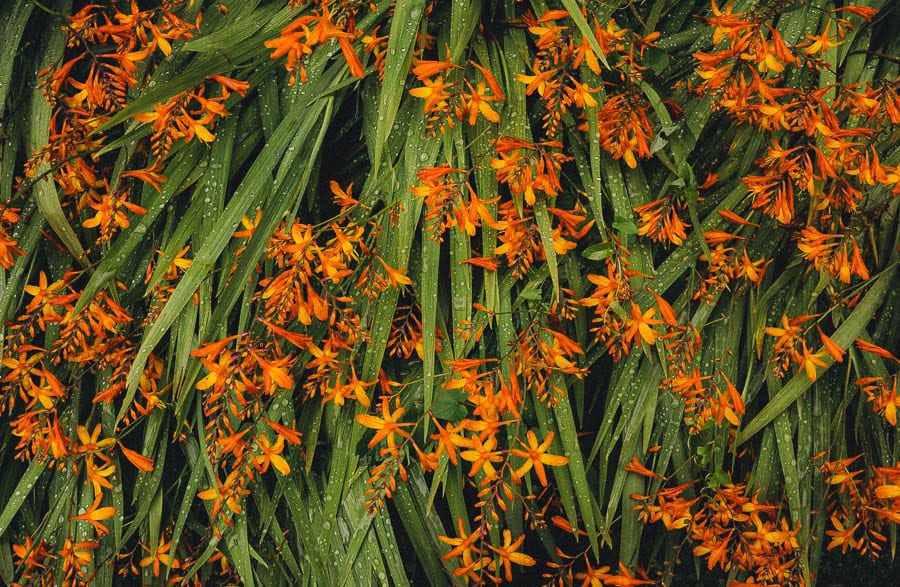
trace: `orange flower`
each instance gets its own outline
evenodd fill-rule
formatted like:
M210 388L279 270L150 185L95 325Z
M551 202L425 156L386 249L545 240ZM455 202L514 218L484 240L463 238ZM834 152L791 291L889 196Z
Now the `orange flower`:
M876 355L894 362L900 362L900 358L898 358L891 352L879 346L861 339L856 339L855 344L860 351Z
M147 210L126 200L127 193L122 193L115 195L105 194L98 200L88 202L89 207L96 212L94 216L83 221L82 225L86 228L98 228L100 232L99 242L108 242L118 229L127 229L130 225L130 221L123 209L139 215L146 214Z
M721 391L720 387L716 384L717 395L710 399L710 405L709 409L717 424L721 424L723 419L727 420L731 424L736 427L740 425L740 416L745 413L745 405L739 392L723 372L721 375L725 382L725 392Z
M215 81L221 85L223 89L223 93L227 96L227 91L233 91L237 93L242 97L245 97L247 92L250 88L250 84L248 82L235 79L220 75L213 75L208 78Z
M151 459L135 451L129 449L121 443L118 443L119 448L125 457L139 470L143 472L150 472L154 470L154 461Z
M626 330L623 337L628 346L638 337L647 344L654 345L660 333L652 328L655 325L663 324L663 321L652 318L656 312L656 308L650 308L642 313L640 307L632 301L631 310L631 316L625 320Z
M45 568L44 560L52 556L48 550L46 543L42 540L36 544L31 536L26 536L23 544L12 544L12 551L19 560L19 564L24 564L26 569L23 579L28 578L28 573L35 570Z
M600 587L607 584L607 581L613 576L609 574L610 566L602 566L595 568L588 562L584 571L575 574L575 578L581 581L580 587Z
M517 551L521 546L525 538L524 534L512 542L510 530L506 529L503 532L503 545L497 547L489 545L489 549L496 553L500 558L504 568L506 581L508 582L512 581L512 575L511 564L514 563L521 566L534 566L536 563L535 559Z
M445 108L451 96L447 90L452 87L452 83L446 83L442 77L439 76L433 80L429 79L423 80L425 86L411 89L409 93L411 96L425 100L425 113L433 112Z
M214 504L212 510L212 515L216 516L221 510L223 504L234 514L240 514L243 510L240 502L241 496L247 495L251 492L242 486L241 469L234 469L226 478L225 483L217 483L217 487L212 488L198 492L197 497L205 501L213 500ZM227 524L231 522L226 521Z
M873 411L884 416L887 421L894 427L897 423L897 413L900 408L900 398L897 393L898 373L885 377L867 377L858 379L856 383L866 395L867 401L872 404Z
M670 327L677 328L679 324L676 313L670 304L666 300L651 289L647 290L652 294L655 299L662 318L666 325Z
M636 456L633 456L631 461L624 468L625 471L631 472L643 476L653 478L663 479L664 477L643 466L638 460Z
M685 229L690 226L682 221L678 215L675 201L668 198L661 198L655 201L633 208L640 215L638 234L642 236L647 236L657 242L669 242L676 245L681 245L686 238Z
M474 126L477 120L479 114L492 123L500 123L500 115L490 106L490 102L500 100L495 96L490 94L486 94L486 83L482 81L478 83L477 87L473 87L467 80L465 84L469 92L461 92L460 97L463 105L461 114L466 117L470 126Z
M18 241L8 237L4 230L0 226L0 268L7 269L11 269L15 261L15 255L25 255L24 251L17 247Z
M835 530L827 530L826 535L830 536L831 540L827 547L827 551L840 546L843 554L849 549L855 549L857 546L857 542L854 537L855 532L860 525L860 523L845 528L838 517L834 514L830 517Z
M900 498L900 485L887 484L876 487L875 494L878 499L887 500L892 500Z
M717 184L719 180L719 175L713 172L709 172L705 180L700 184L697 185L698 189L707 189Z
M839 347L835 341L828 336L817 326L817 330L824 348L827 353L837 362L842 362L845 354L845 351Z
M798 47L806 47L803 52L807 55L813 55L817 53L824 55L830 48L839 46L846 41L835 42L837 37L829 37L829 28L831 24L831 20L827 20L823 31L821 35L816 36L808 34L804 35L811 42L798 45Z
M466 178L467 170L453 168L445 163L436 167L422 168L417 174L422 185L412 187L413 195L424 199L427 211L425 216L426 228L433 241L442 242L445 230L454 226L471 237L476 235L476 230L483 222L491 226L496 226L492 216L486 205L498 200L484 201L480 200ZM468 203L465 201L468 194Z
M874 8L863 6L854 6L846 6L833 9L833 12L838 13L836 12L846 11L862 18L867 22L871 22L873 17L880 11Z
M70 517L71 520L88 522L94 528L98 535L102 536L110 532L101 522L112 517L118 511L113 507L98 507L103 496L98 493L90 507L83 513L79 515Z
M617 94L609 97L598 111L600 139L601 147L609 153L617 160L622 159L632 169L637 168L637 159L650 157L650 141L653 136L653 128L647 116L647 104L641 95L631 93L629 94Z
M283 425L277 422L264 418L263 419L276 433L279 437L284 439L288 444L295 445L299 445L301 442L301 434L292 428Z
M412 281L406 274L404 270L392 268L382 257L378 256L377 258L382 265L387 276L387 281L391 287L396 289L403 285L412 285Z
M152 549L142 545L142 548L148 552L148 555L139 561L139 566L142 568L147 567L152 565L154 576L158 577L163 565L177 569L181 567L181 562L170 554L171 546L171 541L166 542L164 537L160 536L158 545Z
M808 350L806 342L802 341L802 353L799 361L801 366L805 371L810 381L815 382L817 377L816 366L825 367L826 363L820 359L822 353L812 353Z
M468 264L476 266L490 272L496 272L500 265L500 259L493 257L472 257L459 262L462 264Z
M480 471L484 473L486 479L491 480L496 479L496 470L493 466L493 463L498 463L503 460L502 451L497 449L497 440L495 434L490 434L485 441L478 437L473 438L471 444L471 448L460 453L462 459L472 463L468 476L474 476Z
M565 466L569 461L568 457L546 454L555 434L550 431L543 441L539 443L534 432L530 430L526 433L527 445L519 441L525 450L511 449L510 453L526 460L523 464L513 472L514 479L520 479L533 468L542 486L547 486L547 479L544 466Z
M496 172L497 180L508 185L513 195L523 195L526 203L530 206L534 205L539 191L549 197L556 196L561 188L559 180L559 171L563 163L572 158L558 151L564 145L557 141L549 141L534 143L508 136L502 136L494 142L494 148L499 158L491 160L490 165Z
M748 226L758 227L759 225L748 221L742 217L732 211L727 209L723 209L718 212L721 217L729 221L736 224Z
M462 429L462 424L454 425L448 424L445 428L432 416L432 420L439 433L430 435L430 438L437 441L437 447L436 454L438 458L444 453L446 453L451 464L455 466L458 462L456 448L461 447L469 448L473 445L472 441L457 433Z
M365 427L377 431L368 444L369 449L386 439L389 451L396 449L397 436L408 438L409 434L402 428L413 426L413 423L401 423L400 420L405 413L405 409L398 406L395 411L390 411L389 400L384 396L381 403L382 417L366 414L356 415L357 422Z
M416 76L419 81L424 81L449 69L463 69L459 66L451 63L450 58L449 49L445 61L429 60L419 59L412 69L412 73Z
M256 469L262 473L267 471L270 464L283 475L288 475L290 472L290 467L286 460L281 456L285 445L285 439L279 435L274 444L271 444L267 437L263 435L256 436L256 445L261 454L254 457L254 465Z
M452 547L447 553L442 556L442 560L449 560L455 558L459 558L463 569L470 568L474 561L474 556L480 556L483 552L476 546L481 540L482 536L482 532L480 527L471 533L467 534L464 527L463 520L457 518L458 537L454 538L446 536L437 536L440 541Z
M154 166L146 169L132 170L121 174L121 177L133 177L150 185L159 193L161 190L161 184L167 180L166 176L162 175L157 167Z
M278 38L266 41L263 45L274 50L270 56L273 60L288 55L285 67L291 74L289 84L294 85L296 70L300 72L301 82L307 82L306 71L303 62L306 56L311 55L314 48L336 38L344 58L352 75L360 78L364 77L365 72L351 43L355 38L354 34L336 26L327 7L323 6L320 12L315 10L298 18L283 28Z

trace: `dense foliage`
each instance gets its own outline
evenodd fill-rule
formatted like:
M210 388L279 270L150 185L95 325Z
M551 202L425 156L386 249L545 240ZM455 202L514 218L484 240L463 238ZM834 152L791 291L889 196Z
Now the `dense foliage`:
M0 5L0 578L7 584L450 585L525 581L564 585L673 585L699 574L704 584L813 585L824 552L889 568L900 522L900 437L897 433L900 221L898 4L881 0L843 1L573 0L109 0L23 0Z

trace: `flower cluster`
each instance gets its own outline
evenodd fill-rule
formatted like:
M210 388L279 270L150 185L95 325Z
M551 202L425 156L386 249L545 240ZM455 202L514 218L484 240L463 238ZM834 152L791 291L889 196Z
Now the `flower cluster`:
M540 573L550 585L671 585L693 560L734 585L810 585L819 573L817 552L826 549L878 558L900 523L900 466L890 448L897 442L899 360L895 353L900 177L896 147L900 110L896 65L878 9L852 6L803 6L805 20L782 2L697 6L680 3L522 2L307 0L255 2L119 0L76 4L71 15L27 2L9 13L36 31L38 16L54 18L52 30L0 72L0 447L11 472L0 481L0 535L12 553L0 553L0 579L13 585L110 583L223 584L404 582L520 583Z

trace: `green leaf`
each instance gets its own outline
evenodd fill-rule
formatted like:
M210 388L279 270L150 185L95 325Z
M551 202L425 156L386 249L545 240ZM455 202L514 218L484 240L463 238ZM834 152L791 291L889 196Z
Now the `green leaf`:
M30 17L35 6L30 2L11 2L0 8L0 20L3 24L0 45L0 120L2 120L5 113L7 96L13 85L13 70L17 54Z
M608 242L602 242L589 246L582 251L582 256L587 259L593 261L600 261L611 256L613 252L612 244Z
M0 536L4 535L14 517L30 494L36 482L46 468L46 465L36 460L32 460L24 474L20 478L13 493L0 513Z
M638 233L638 227L630 218L616 218L613 223L613 229L617 232L624 235L634 235Z
M84 250L62 208L51 174L51 168L45 160L34 169L34 183L32 188L38 208L50 226L75 259L84 264ZM43 90L35 86L31 102L31 119L29 128L28 149L30 153L36 153L48 144L51 118L51 109L43 95ZM39 69L43 70L60 59L65 45L66 34L62 28L52 28ZM68 1L61 7L61 11L67 11Z
M413 48L425 6L425 0L397 0L394 7L394 13L391 23L383 80L380 92L372 170L380 169L383 147L394 125L401 100L405 91L405 83L413 53Z
M466 405L466 397L454 390L442 390L435 399L431 405L431 411L435 418L452 422L456 422L468 416L468 409Z
M537 223L552 282L554 287L554 297L559 300L559 292L560 288L558 264L553 240L551 223L545 202L541 199L535 202L534 209L535 218Z

